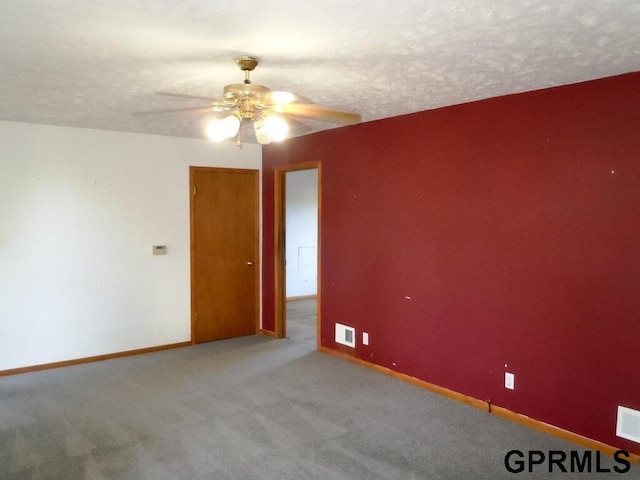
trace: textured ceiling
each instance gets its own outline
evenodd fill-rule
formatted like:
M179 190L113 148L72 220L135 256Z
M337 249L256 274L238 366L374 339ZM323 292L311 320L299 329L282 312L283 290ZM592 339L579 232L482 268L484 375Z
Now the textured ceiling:
M184 114L133 116L131 112L198 106L202 101L154 95L157 90L196 95L219 96L225 84L242 82L243 76L233 61L237 55L255 55L261 62L251 80L276 90L288 90L310 98L317 104L362 113L363 122L506 94L571 83L640 70L640 1L636 0L413 0L316 0L312 2L287 0L1 0L0 5L0 120L192 137L202 137L202 115ZM335 125L316 122L313 130L331 128Z

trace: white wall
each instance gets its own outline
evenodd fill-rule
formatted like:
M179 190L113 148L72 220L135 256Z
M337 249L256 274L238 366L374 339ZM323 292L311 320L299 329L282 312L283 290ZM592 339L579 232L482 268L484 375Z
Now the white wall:
M0 370L16 368L181 342L190 341L190 292L189 165L260 169L261 148L248 144L239 149L233 144L219 145L201 140L5 122L0 122ZM168 255L151 256L151 247L155 244L167 245Z
M310 169L288 172L286 176L286 293L287 298L313 295L317 295L317 280L318 204L318 169Z

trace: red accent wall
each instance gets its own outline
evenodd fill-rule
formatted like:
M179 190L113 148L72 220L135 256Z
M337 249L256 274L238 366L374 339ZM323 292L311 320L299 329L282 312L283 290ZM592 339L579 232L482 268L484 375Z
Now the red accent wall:
M640 453L640 445L615 436L617 405L640 408L640 72L595 81L491 99L322 132L263 149L264 226L263 316L266 329L273 329L273 166L314 161L322 161L321 273L322 345L343 351L333 341L335 321L355 327L358 333L354 356L497 405L608 444ZM504 371L515 372L515 391L504 389ZM370 346L361 345L362 331L369 332Z

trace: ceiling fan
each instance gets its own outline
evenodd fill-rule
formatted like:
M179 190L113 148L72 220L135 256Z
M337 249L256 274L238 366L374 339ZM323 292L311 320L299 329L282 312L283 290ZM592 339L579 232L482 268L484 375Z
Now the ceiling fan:
M256 58L249 56L241 56L236 59L236 64L246 75L243 83L225 85L222 98L207 97L165 92L154 92L161 95L204 100L210 103L206 106L148 112L140 112L140 114L197 111L213 113L218 117L208 124L204 133L212 140L220 142L228 138L236 138L239 147L243 141L256 141L262 145L283 140L293 134L306 132L312 129L295 118L309 119L343 125L358 124L361 120L360 114L330 109L314 104L308 99L289 92L273 91L266 87L251 82L250 74L259 63ZM254 135L249 134L246 126L249 124L253 126Z

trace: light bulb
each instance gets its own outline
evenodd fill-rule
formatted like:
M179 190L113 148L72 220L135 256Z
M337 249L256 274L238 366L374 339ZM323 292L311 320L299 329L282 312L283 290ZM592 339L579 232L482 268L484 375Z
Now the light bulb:
M277 104L286 104L291 103L295 100L295 96L293 93L284 91L271 91L271 97L272 101Z
M214 141L219 143L228 138L235 136L238 132L240 125L240 119L234 115L230 115L222 119L210 122L206 129L206 133L207 137Z
M286 122L282 118L275 116L270 116L265 119L263 128L270 139L275 142L278 142L283 140L287 137L289 128Z

